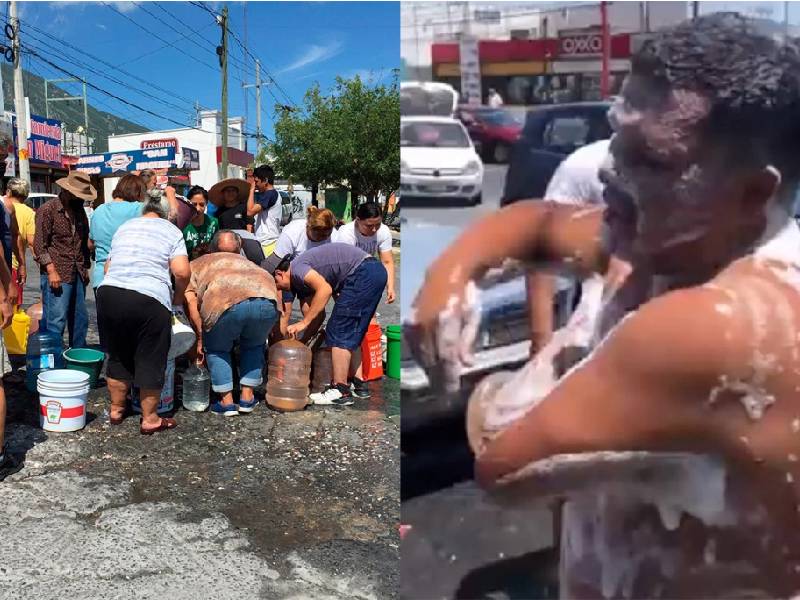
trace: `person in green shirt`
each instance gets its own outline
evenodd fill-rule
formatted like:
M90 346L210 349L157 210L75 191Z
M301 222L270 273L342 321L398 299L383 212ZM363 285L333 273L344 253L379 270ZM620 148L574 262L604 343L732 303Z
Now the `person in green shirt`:
M208 202L208 193L202 186L194 186L189 190L188 198L195 211L190 221L183 230L183 234L190 261L209 252L210 243L219 228L219 224L217 219L206 214L206 209Z

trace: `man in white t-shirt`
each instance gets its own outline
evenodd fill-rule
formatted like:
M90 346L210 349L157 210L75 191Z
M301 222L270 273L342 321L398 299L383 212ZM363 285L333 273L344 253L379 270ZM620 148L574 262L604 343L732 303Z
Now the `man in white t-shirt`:
M547 188L544 199L561 204L602 204L604 187L599 178L599 171L609 155L609 140L601 140L580 148L564 159L555 172ZM547 344L556 328L564 325L573 307L576 289L574 280L537 271L530 274L527 281L528 304L532 346L531 355L535 355ZM559 294L557 300L559 307L558 324L554 323L552 299L555 294Z
M255 234L262 246L265 256L268 257L273 253L281 231L280 225L282 216L282 203L280 195L274 187L274 171L269 165L262 165L253 170L253 183L247 206L247 215L255 218Z

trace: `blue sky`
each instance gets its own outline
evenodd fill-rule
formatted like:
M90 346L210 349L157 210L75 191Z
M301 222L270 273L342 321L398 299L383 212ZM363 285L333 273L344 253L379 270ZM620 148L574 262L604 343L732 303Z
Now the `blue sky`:
M162 116L187 125L194 113L193 100L208 108L219 108L221 83L215 48L220 38L220 28L215 25L211 14L187 2L106 2L62 2L19 2L23 42L46 59L131 102L157 113L159 117L145 114L90 88L89 103L155 130L179 127ZM272 135L273 108L276 102L301 104L306 90L316 80L325 90L331 87L337 74L349 78L357 74L376 82L389 82L392 68L399 68L399 2L206 2L206 6L218 12L227 4L231 29L281 87L262 88L262 126L267 137ZM248 116L247 131L255 132L255 90L249 90L249 109L246 113L242 82L253 83L254 75L253 58L245 57L239 44L229 36L229 115ZM22 67L47 78L66 77L37 57L24 57ZM132 81L85 54L94 55L147 81ZM50 36L67 41L83 52L61 48ZM111 75L122 82L111 82L88 69ZM167 101L172 107L159 102L154 97ZM169 96L152 86L171 92ZM249 72L243 73L245 59Z

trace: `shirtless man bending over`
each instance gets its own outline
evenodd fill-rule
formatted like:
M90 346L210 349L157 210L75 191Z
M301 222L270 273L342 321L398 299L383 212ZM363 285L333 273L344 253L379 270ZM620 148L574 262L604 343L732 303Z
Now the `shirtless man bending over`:
M614 478L607 464L623 452L659 452L665 457L687 457L681 462L652 468L660 477L626 487L605 486L600 475L583 494L560 491L574 500L565 512L562 593L563 597L656 597L679 598L788 597L800 591L800 329L800 231L793 218L800 173L800 52L792 43L784 46L756 33L748 21L732 14L713 14L664 30L632 60L632 71L610 116L615 135L611 144L615 173L609 174L634 200L638 218L632 253L633 272L605 308L606 317L640 306L611 330L589 356L503 430L478 444L476 478L494 490L527 479L529 493L560 467L551 458L571 455L571 464L590 463L588 471ZM605 271L611 249L598 212L520 202L476 224L432 266L415 307L417 350L423 363L430 366L447 354L447 344L438 338L442 313L454 316L467 283L508 257L541 263L565 260L580 272ZM483 256L468 255L463 248L487 248Z

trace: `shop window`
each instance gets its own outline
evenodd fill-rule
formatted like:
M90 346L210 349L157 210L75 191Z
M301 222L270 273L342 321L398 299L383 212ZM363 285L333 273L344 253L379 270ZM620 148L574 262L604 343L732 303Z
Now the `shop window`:
M579 116L577 117L554 117L546 126L543 135L543 142L545 147L570 151L578 147L585 145L588 141L590 130L590 124L587 118Z

